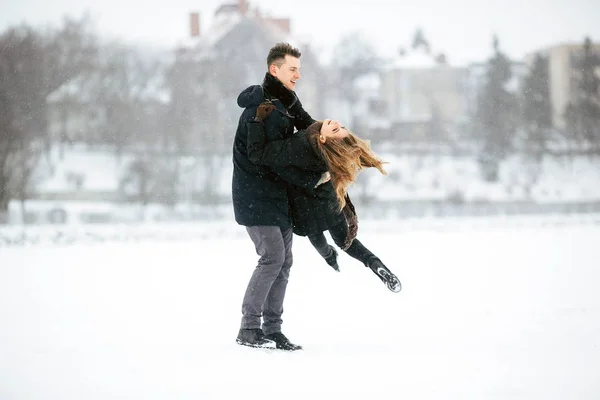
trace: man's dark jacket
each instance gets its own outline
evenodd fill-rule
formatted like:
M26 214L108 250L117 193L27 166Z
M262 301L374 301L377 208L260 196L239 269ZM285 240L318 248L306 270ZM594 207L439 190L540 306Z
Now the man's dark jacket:
M244 109L239 119L233 146L233 163L232 196L235 219L238 224L246 226L276 226L287 228L292 226L288 196L288 184L307 189L314 188L321 177L321 173L306 171L294 166L272 168L267 166L254 164L248 159L247 142L247 124L254 119L258 106L265 101L271 101L277 108L263 121L268 141L294 137L294 129L306 129L314 120L304 112L296 95L284 87L278 80L267 73L263 85L253 85L242 91L237 99L238 105ZM298 140L291 141L289 148L290 157L309 157L313 150L305 135L297 135Z
M321 123L315 123L311 125L305 131L299 131L293 139L287 140L269 141L265 134L264 124L251 121L248 125L248 139L247 144L249 159L254 163L262 165L268 165L272 167L294 165L305 170L321 173L328 170L327 165L318 148L317 144ZM324 232L342 223L347 223L351 226L356 226L357 221L355 210L348 196L346 196L347 205L342 212L334 187L331 180L314 188L303 188L290 185L288 193L293 223L293 233L302 236L308 236ZM295 142L300 140L302 136L306 138L313 148L313 153L288 155ZM349 235L346 241L347 248L356 235L356 232L349 228Z

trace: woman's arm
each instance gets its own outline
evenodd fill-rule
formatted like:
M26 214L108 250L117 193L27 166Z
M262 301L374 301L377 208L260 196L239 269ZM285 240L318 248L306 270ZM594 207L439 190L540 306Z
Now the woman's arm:
M294 124L297 130L302 130L307 129L310 125L316 122L309 114L309 113L304 110L301 103L299 98L294 105L288 110L294 117Z
M316 152L316 150L310 142L305 130L298 131L292 138L268 141L265 126L263 122L266 118L273 110L276 107L270 103L263 103L258 107L255 119L253 121L246 124L247 132L247 154L250 161L255 164L264 165L275 167L294 166L314 170L314 168L325 171L326 167L324 160Z
M249 122L247 126L248 135L247 140L247 146L248 158L252 163L260 165L266 165L272 167L294 166L302 168L315 168L326 169L323 161L315 152L306 135L306 131L300 131L292 137L287 139L283 139L267 142L264 124L257 122Z

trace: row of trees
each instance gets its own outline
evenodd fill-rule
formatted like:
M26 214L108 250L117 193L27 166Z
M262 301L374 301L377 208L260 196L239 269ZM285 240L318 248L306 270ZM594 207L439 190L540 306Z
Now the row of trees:
M230 138L221 132L232 132L237 116L228 114L226 104L235 104L235 96L248 79L240 52L228 51L199 61L185 52L160 53L152 49L146 50L119 43L101 40L93 30L88 18L65 19L59 27L39 29L24 25L9 29L0 35L0 213L7 210L9 199L26 199L34 170L51 144L67 145L80 142L95 146L110 146L117 153L138 150L145 155L127 168L136 177L140 192L146 192L152 169L146 164L153 151L159 157L168 154L212 154L229 149ZM553 127L549 90L548 60L538 55L517 94L507 88L513 73L511 62L494 40L494 55L486 65L485 84L479 94L477 113L472 120L473 136L481 142L482 165L493 180L498 163L521 141L528 144L533 153L539 155L549 150L548 142L558 133ZM581 71L574 100L565 111L568 124L567 132L573 139L592 144L592 148L600 149L600 87L596 70L600 64L598 56L593 52L590 39L586 39L584 50L578 63ZM335 76L329 74L323 90L329 87L345 88L343 96L354 105L361 96L353 83L362 76L378 71L381 59L372 46L357 33L343 38L334 51ZM420 30L415 33L412 48L431 45ZM441 65L447 61L444 54L437 54L436 59ZM207 157L207 168L211 167L211 157ZM211 93L222 94L215 98Z
M197 71L188 63L175 61L172 52L162 54L154 49L144 49L119 42L103 40L97 35L88 17L84 16L78 19L65 19L59 26L43 29L22 25L10 28L0 34L0 218L6 214L10 199L26 200L35 182L33 174L43 157L47 155L54 144L61 149L76 142L93 146L110 146L118 156L126 150L139 150L142 156L123 169L132 173L130 179L124 179L124 186L135 184L141 192L134 197L148 198L147 188L150 180L161 180L150 176L140 166L148 164L150 159L158 160L158 165L166 162L159 157L148 153L195 152L202 139L189 134L193 117L198 118L198 109L208 110L207 103L197 88L203 86L200 77L210 81L205 69Z
M25 26L9 29L0 36L0 213L8 208L8 203L11 198L24 198L28 181L43 151L43 139L47 139L47 97L70 80L91 69L96 50L96 39L87 29L83 21L65 20L60 28L38 30Z
M496 180L499 162L518 147L530 153L531 157L538 160L543 154L555 152L553 144L558 140L570 143L577 147L577 152L595 155L600 155L600 77L597 72L600 67L600 56L593 51L591 39L585 38L582 53L572 55L573 70L576 71L574 93L563 114L566 121L566 128L562 130L556 129L553 122L553 111L550 94L549 59L540 54L536 54L531 66L520 85L520 91L515 92L508 89L509 82L514 78L513 64L500 48L498 38L493 39L494 54L487 63L485 83L478 97L478 106L472 127L481 141L480 161L484 175L489 180Z

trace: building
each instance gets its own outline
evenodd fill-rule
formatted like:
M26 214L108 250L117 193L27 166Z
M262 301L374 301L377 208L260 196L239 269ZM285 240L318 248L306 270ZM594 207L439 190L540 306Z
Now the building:
M236 3L221 5L216 11L211 26L201 30L200 13L192 12L189 16L189 34L172 53L158 55L163 66L167 67L165 73L152 73L149 79L139 79L140 64L127 62L127 52L115 53L113 61L123 61L114 65L124 68L108 75L101 69L68 82L48 96L48 129L52 144L40 165L42 172L35 197L48 200L78 199L83 201L104 200L117 201L127 197L121 186L133 162L150 155L154 174L166 175L173 165L179 165L180 188L191 201L208 197L207 192L219 198L230 190L226 180L216 178L231 165L230 157L233 138L241 109L237 104L237 96L247 86L261 83L266 72L266 59L269 49L278 41L286 41L301 48L303 71L309 71L298 86L298 93L305 107L316 118L320 118L317 91L319 77L323 77L309 47L291 35L291 20L287 18L271 18L249 8L246 1L241 0ZM105 146L108 137L124 143L118 150ZM131 137L136 146L127 146L126 140ZM104 173L101 178L95 172L95 168ZM180 159L188 158L185 167ZM72 158L82 164L69 163ZM159 162L164 160L167 168Z
M525 57L525 62L528 66L532 65L536 55L540 55L548 59L549 75L549 85L552 108L552 118L554 126L560 129L564 129L566 125L565 120L565 110L568 104L573 101L576 94L577 89L579 61L583 54L584 48L583 44L561 44L552 46L532 52ZM600 43L593 43L592 48L595 53L600 55ZM600 70L598 74L600 77Z
M154 72L152 66L163 56L159 53L138 49L132 49L115 46L108 48L94 70L84 73L65 83L49 94L46 99L48 136L51 142L66 145L78 143L86 143L90 145L101 145L113 142L112 138L119 138L126 148L130 137L151 144L155 137L162 135L161 122L164 118L164 112L170 102L170 95L164 84L162 75Z
M466 84L467 70L461 67L454 67L447 64L444 59L429 53L428 49L417 48L408 53L402 53L381 72L381 100L384 105L385 111L391 125L391 133L395 139L399 139L403 141L431 141L436 142L445 140L448 132L454 124L463 119L467 112Z
M250 9L246 0L239 0L235 3L226 3L217 8L211 25L203 31L200 26L200 17L198 12L190 12L190 36L184 40L178 50L174 78L177 82L173 96L176 117L185 123L187 132L192 132L197 142L191 143L191 147L198 147L209 144L211 149L219 151L229 151L230 147L241 110L237 105L237 97L242 90L251 85L262 83L267 70L266 59L269 49L278 42L287 42L299 48L302 53L301 61L303 71L308 71L302 76L297 92L305 108L316 118L323 117L315 113L320 109L320 97L316 91L323 76L320 72L320 67L308 44L293 36L291 29L292 21L288 18L274 18L263 14L259 9Z

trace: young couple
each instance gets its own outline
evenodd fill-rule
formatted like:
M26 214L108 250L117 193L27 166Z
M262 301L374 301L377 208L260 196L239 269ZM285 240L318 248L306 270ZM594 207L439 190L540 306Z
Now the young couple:
M301 346L294 344L281 332L283 304L292 262L292 234L307 236L312 244L329 265L338 271L337 252L326 240L324 231L329 231L336 245L361 262L378 276L392 292L400 292L401 284L397 277L369 250L357 238L357 219L355 210L347 193L348 186L354 181L362 168L373 167L385 174L381 160L375 156L367 143L354 135L334 120L315 121L304 109L294 90L300 75L300 51L286 43L277 43L269 52L267 59L268 70L262 84L248 87L238 97L238 105L244 109L240 117L233 147L233 163L232 196L236 222L245 227L260 257L248 284L242 303L242 320L236 343L253 347L273 347L285 350L300 350Z

